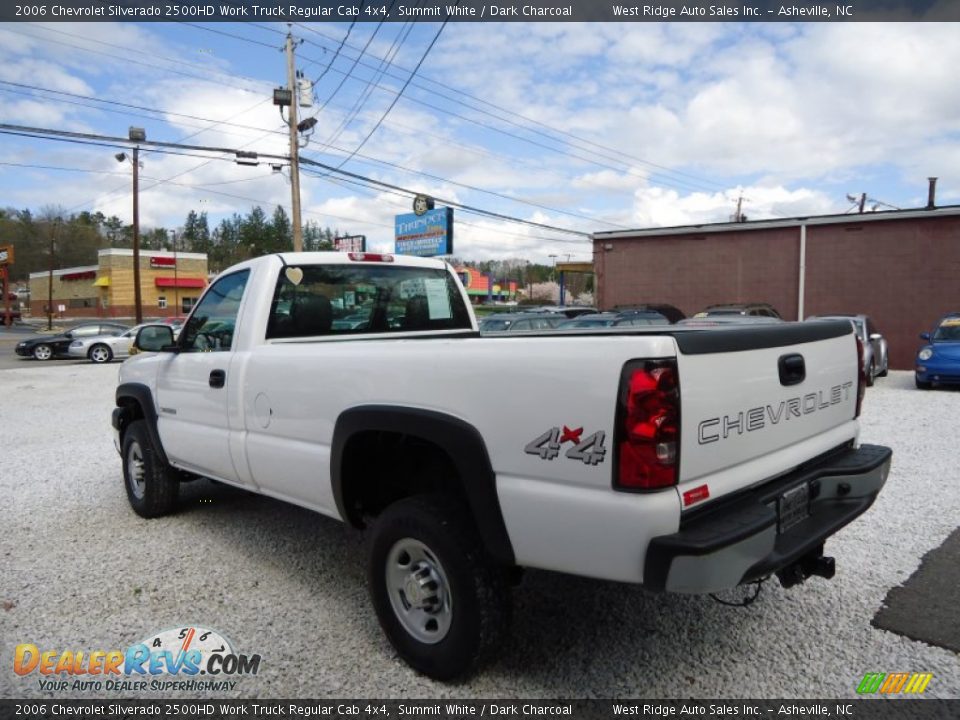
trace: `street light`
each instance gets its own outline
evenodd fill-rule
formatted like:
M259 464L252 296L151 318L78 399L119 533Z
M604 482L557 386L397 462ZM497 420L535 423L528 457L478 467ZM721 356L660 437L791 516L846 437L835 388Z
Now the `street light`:
M139 206L139 145L135 145L132 154L133 176L133 267L134 297L136 324L140 324L143 322L140 271ZM142 142L146 140L145 129L131 126L128 131L128 136L131 141ZM115 155L115 159L119 162L124 162L127 158L126 153L121 152Z

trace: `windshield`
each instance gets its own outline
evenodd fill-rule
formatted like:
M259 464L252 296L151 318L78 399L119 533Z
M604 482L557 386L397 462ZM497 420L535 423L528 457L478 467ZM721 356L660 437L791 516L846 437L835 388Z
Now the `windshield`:
M946 342L960 341L960 318L945 320L938 328L934 334L932 339L935 341L948 341Z

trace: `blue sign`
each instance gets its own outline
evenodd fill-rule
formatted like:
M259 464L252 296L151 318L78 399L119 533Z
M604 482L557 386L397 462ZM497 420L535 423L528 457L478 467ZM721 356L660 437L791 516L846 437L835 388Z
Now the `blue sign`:
M427 257L453 254L453 208L442 207L429 210L422 215L412 213L395 216L395 253Z

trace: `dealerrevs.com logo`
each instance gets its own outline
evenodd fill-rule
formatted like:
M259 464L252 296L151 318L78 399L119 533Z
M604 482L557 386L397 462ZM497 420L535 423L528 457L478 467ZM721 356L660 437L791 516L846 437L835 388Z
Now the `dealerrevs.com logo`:
M217 631L197 626L189 626L166 630L152 635L124 650L76 650L42 649L31 643L17 644L14 654L14 672L21 677L36 677L40 690L65 691L108 691L113 692L164 691L233 690L238 683L237 677L258 674L261 662L261 654L242 654L235 652L230 642Z

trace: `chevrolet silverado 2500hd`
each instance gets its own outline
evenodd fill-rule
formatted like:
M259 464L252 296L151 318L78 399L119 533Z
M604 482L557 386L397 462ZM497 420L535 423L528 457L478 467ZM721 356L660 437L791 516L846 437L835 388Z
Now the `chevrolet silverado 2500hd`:
M226 270L208 287L176 341L167 327L141 329L135 344L143 352L121 366L113 421L128 499L136 512L147 519L175 510L180 481L197 475L277 498L369 530L368 580L372 603L386 635L409 665L437 679L466 672L480 653L494 646L508 619L510 580L522 566L640 584L657 591L708 593L777 574L784 586L833 573L833 560L823 554L825 540L870 507L888 476L891 450L858 443L858 419L865 384L857 339L848 321L705 329L668 326L482 338L458 276L442 261L365 253L291 253L259 257Z

